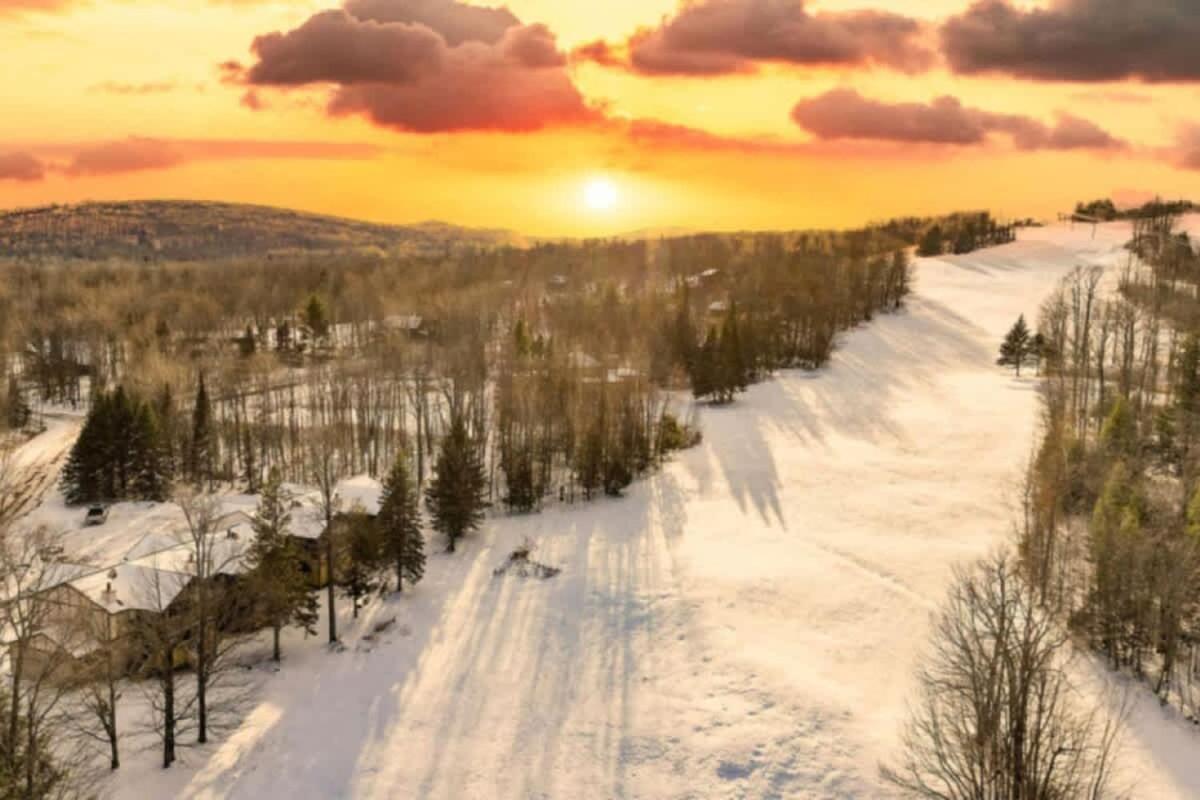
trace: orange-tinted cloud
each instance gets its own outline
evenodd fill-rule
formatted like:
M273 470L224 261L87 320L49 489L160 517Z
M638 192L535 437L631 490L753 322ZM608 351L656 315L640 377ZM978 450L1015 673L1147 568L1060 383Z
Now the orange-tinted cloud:
M944 53L952 69L961 74L993 73L1034 80L1096 82L1138 79L1148 82L1200 81L1200 11L1195 0L1054 0L1048 8L1020 9L1007 0L979 0L965 12L947 21L941 31Z
M203 90L203 85L196 84L186 87L173 81L155 81L136 83L128 83L113 81L107 81L93 85L90 89L91 92L129 96L142 96L169 93L184 88L192 88L196 90Z
M700 76L753 72L762 61L809 66L883 66L911 73L926 70L935 62L935 53L924 43L925 29L922 23L908 17L880 11L828 12L809 13L803 0L702 0L684 5L672 16L664 19L657 27L637 31L627 42L629 68L645 74ZM613 50L594 44L575 53L582 59L594 54L601 63L612 62Z
M72 0L0 0L0 17L10 14L15 14L32 11L37 12L47 12L58 11L75 4Z
M0 153L0 180L9 180L29 182L41 180L45 174L45 167L43 163L31 154L26 152L16 152L14 153Z
M1185 169L1200 170L1200 124L1189 124L1182 127L1177 135L1175 148L1172 154L1174 162Z
M588 106L566 69L566 60L550 30L542 25L523 25L507 11L470 6L450 0L349 0L343 9L318 13L293 31L259 36L251 46L258 60L240 73L245 83L257 87L288 87L317 84L335 87L327 109L332 116L359 114L381 126L421 133L457 131L531 131L553 126L589 123L599 120L602 114ZM238 75L236 65L225 65L225 75Z
M944 96L927 103L889 103L866 98L851 89L839 89L798 103L792 111L793 121L821 140L850 139L957 145L973 145L985 143L994 134L1008 134L1019 149L1030 150L1111 149L1126 146L1121 141L1090 121L1062 113L1053 126L1024 115L994 113L966 106L954 97Z
M371 144L253 140L202 140L131 137L119 140L48 146L34 152L20 152L0 156L0 179L35 181L43 179L49 172L58 172L71 177L91 177L169 168L200 161L258 159L313 159L332 160L372 158L380 153L379 149Z

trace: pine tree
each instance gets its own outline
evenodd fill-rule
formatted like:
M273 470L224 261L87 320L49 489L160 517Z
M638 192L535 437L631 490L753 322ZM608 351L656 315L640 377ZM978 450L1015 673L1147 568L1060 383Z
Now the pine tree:
M163 438L156 414L149 404L138 402L135 408L132 430L131 465L131 494L139 499L160 502L166 501L171 478L168 459L163 446Z
M278 469L272 469L263 488L258 509L252 521L255 537L249 548L247 558L258 611L273 631L273 657L276 662L281 658L280 637L282 629L291 624L304 629L307 635L314 635L318 615L316 598L303 571L303 554L289 534L291 497L282 484Z
M691 316L691 307L690 294L686 280L681 285L678 300L678 306L671 333L673 356L675 363L690 375L694 367L694 361L697 349L697 337Z
M477 529L483 518L483 512L486 502L486 476L475 446L470 440L462 414L455 412L449 432L442 442L433 478L426 490L426 497L432 517L432 527L447 538L447 552L454 553L458 539L466 534Z
M586 499L591 499L592 493L601 487L604 479L605 459L605 447L607 432L607 416L602 402L599 410L584 432L582 439L576 452L575 469L578 481Z
M211 407L203 373L199 379L193 410L189 460L189 469L193 482L202 487L212 479L213 456L211 422Z
M718 376L717 387L719 399L724 402L731 402L737 392L745 391L749 383L749 379L743 341L741 334L736 302L731 302L720 340L719 362L716 371Z
M1031 334L1022 314L1006 336L1000 348L1000 356L996 363L1001 366L1015 367L1018 378L1022 365L1028 360L1031 350Z
M944 235L940 226L934 225L922 236L918 248L918 255L924 257L933 257L943 255L945 248Z
M702 345L695 353L692 360L691 379L694 397L701 398L711 396L717 393L721 384L719 370L721 346L719 332L714 328L710 328L709 332Z
M352 512L343 519L349 528L343 538L344 556L342 560L344 567L341 577L341 584L352 601L353 618L357 618L364 597L379 587L379 576L383 562L382 543L377 523L365 514Z
M380 509L376 521L382 542L383 554L396 572L396 592L402 592L405 577L412 584L419 582L423 576L425 565L425 552L419 504L418 492L410 475L404 454L400 454L383 485Z
M253 327L248 324L242 337L238 340L239 352L244 357L249 357L254 355L257 349L257 341Z
M94 502L104 499L102 476L105 457L104 426L102 417L107 413L103 395L97 395L94 399L79 435L64 466L60 483L66 502L71 505Z
M1138 446L1136 421L1128 403L1122 398L1118 398L1101 428L1100 440L1105 449L1111 454L1118 457L1134 456Z
M8 428L14 430L22 430L29 424L32 414L18 380L15 375L9 377L7 405L6 410Z
M304 325L312 342L324 341L330 332L330 323L327 309L324 303L318 295L314 294L309 297L303 313Z

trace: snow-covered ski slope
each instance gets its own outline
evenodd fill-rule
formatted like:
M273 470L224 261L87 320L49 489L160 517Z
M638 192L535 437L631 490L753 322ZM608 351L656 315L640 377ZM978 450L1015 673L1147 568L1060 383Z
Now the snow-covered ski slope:
M1028 229L1016 244L962 257L922 261L909 307L844 336L829 368L815 374L788 372L752 389L732 407L702 410L705 441L621 498L549 510L537 516L495 519L455 556L432 555L427 579L415 591L372 608L340 654L292 638L283 670L268 680L241 730L213 749L188 753L191 765L157 772L148 753L113 786L124 797L542 799L888 797L876 767L895 753L913 666L954 565L986 554L1010 536L1017 478L1031 448L1036 412L1035 383L993 366L998 342L1020 312L1034 319L1040 302L1074 265L1119 264L1128 226ZM1136 708L1126 747L1126 775L1137 797L1165 800L1200 796L1200 736L1144 702ZM544 581L493 576L493 570L525 536L537 541L536 559L563 568L559 577ZM360 633L395 615L397 626L368 642Z

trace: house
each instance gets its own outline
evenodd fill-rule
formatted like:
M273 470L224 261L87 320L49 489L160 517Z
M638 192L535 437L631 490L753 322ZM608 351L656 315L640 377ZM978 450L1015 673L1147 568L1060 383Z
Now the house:
M380 323L380 327L384 333L392 332L399 333L418 339L427 339L436 335L437 331L436 322L425 316L412 314L386 316Z
M312 493L295 497L290 514L289 534L304 555L304 570L309 576L311 585L315 588L325 587L328 582L327 553L326 542L329 528L319 498ZM382 500L383 489L380 483L365 474L340 481L334 491L336 507L332 521L334 526L345 525L359 513L373 519L378 514Z
M246 556L254 534L248 515L238 510L220 517L208 547L211 567L197 571L194 549L180 530L153 530L137 541L120 563L102 568L69 564L56 565L41 594L49 606L43 632L26 644L25 659L39 670L54 662L61 666L64 680L92 669L103 659L108 659L118 674L128 674L145 662L147 648L138 635L152 619L180 614L197 586L197 572L209 572L209 579L224 588L234 588L248 568ZM227 628L244 630L252 615L246 605L247 593L225 592L221 595L234 601L218 609L217 616ZM4 638L10 650L16 646L16 635L10 634ZM188 662L183 649L176 656L176 667Z

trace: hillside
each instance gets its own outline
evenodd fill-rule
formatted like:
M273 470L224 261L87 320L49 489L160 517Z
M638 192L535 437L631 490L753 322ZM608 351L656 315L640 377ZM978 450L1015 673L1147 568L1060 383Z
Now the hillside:
M0 257L33 258L39 257L98 260L109 258L152 260L196 261L293 253L349 252L373 249L413 255L436 254L451 248L524 244L518 236L506 231L469 229L436 222L406 226L386 225L262 206L198 201L154 200L45 206L0 212Z
M1078 264L1112 267L1123 261L1129 225L1027 229L1015 244L963 256L920 260L918 283L908 309L846 334L827 371L786 373L757 386L731 408L701 408L704 442L617 500L554 508L535 516L496 516L454 556L431 553L427 577L414 591L371 605L356 622L342 606L343 648L336 650L289 630L285 670L258 669L259 693L236 731L219 743L189 751L186 764L164 772L145 757L133 760L102 787L109 797L474 798L891 797L876 765L895 756L915 660L927 641L929 614L944 595L952 567L990 552L1010 536L1016 488L1036 420L1036 377L1014 377L994 364L996 344L1018 313L1032 314L1062 276ZM1143 694L1132 705L1122 753L1121 782L1148 798L1195 798L1200 782L1194 754L1197 734L1176 715ZM538 545L538 559L563 570L549 582L494 575L493 570L526 538ZM1099 690L1103 671L1080 659L1081 685ZM142 709L129 708L121 719L133 731Z

